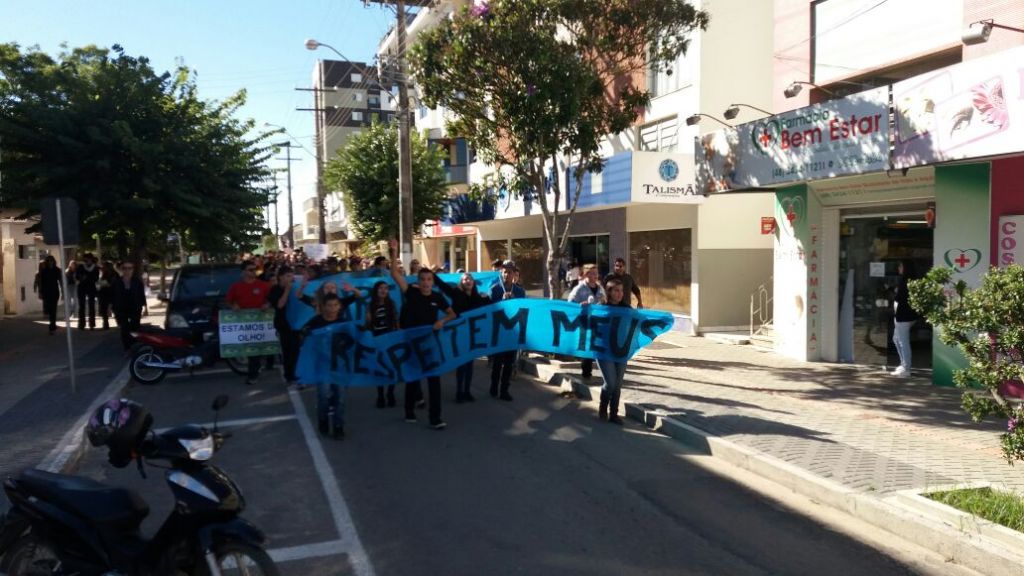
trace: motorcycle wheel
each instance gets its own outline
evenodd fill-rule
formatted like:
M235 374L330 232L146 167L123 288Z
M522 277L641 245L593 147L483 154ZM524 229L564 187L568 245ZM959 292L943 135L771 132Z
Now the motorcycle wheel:
M147 347L139 350L132 356L129 362L129 370L133 379L142 384L157 384L166 376L167 370L160 368L147 367L142 363L147 362L163 363L164 361L153 348Z
M60 562L52 548L30 533L16 540L7 551L0 563L0 572L8 576L52 576Z
M244 376L248 376L248 358L244 357L231 357L229 358L224 358L224 360L232 371L236 374Z
M280 576L279 571L273 561L263 549L238 542L227 542L216 547L214 551L221 573L225 576ZM203 558L200 563L202 567L199 574L210 575L209 567Z

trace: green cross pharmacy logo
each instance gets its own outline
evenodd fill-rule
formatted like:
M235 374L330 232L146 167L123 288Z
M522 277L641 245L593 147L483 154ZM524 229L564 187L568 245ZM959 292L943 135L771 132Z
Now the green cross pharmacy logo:
M945 263L949 266L953 268L955 272L962 273L968 272L979 265L982 258L982 254L980 250L975 248L964 249L956 248L945 251L944 257Z

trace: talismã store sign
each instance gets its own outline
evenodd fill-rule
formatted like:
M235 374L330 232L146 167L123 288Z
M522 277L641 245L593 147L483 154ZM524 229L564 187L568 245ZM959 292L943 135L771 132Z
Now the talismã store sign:
M843 98L813 105L708 134L697 139L695 152L698 189L704 193L713 193L736 189L769 186L787 182L804 181L883 170L888 167L888 89L884 87L866 91Z

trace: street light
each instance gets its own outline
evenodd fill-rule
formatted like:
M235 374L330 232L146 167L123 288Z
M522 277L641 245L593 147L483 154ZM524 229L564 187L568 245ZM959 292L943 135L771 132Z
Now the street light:
M733 126L711 115L702 113L696 113L684 119L687 126L693 126L697 124L701 121L701 117L706 117L711 119L727 127L732 128Z
M996 23L991 19L974 22L963 32L961 39L964 45L972 45L981 44L987 42L991 34L992 28L997 28L1024 33L1024 29L1012 27Z
M755 106L741 103L733 103L724 112L725 119L732 120L738 116L741 106L761 112L770 116L772 113L770 112Z

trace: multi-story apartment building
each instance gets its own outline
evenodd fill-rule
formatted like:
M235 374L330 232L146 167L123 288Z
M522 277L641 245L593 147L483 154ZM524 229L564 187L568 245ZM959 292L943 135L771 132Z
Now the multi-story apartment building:
M359 134L374 122L390 122L394 116L391 95L380 86L377 68L362 62L326 60L319 60L314 68L313 75L314 112L317 155L324 164L336 156L338 151L354 136ZM358 240L351 235L340 191L325 190L324 219L330 250L346 256L350 249ZM317 220L302 229L305 233L310 226L319 227Z
M952 266L956 277L974 285L989 266L1012 261L1024 221L1024 195L1018 186L1024 167L1024 82L1020 62L1024 60L1024 2L985 0L909 0L882 2L862 0L775 0L772 65L773 110L790 110L705 137L698 152L700 181L712 190L774 188L774 314L777 351L796 358L892 367L898 361L892 343L892 289L898 279L897 266L903 262L912 278L935 266ZM912 332L914 368L931 369L935 383L948 384L961 356L937 341L928 324L919 321Z

